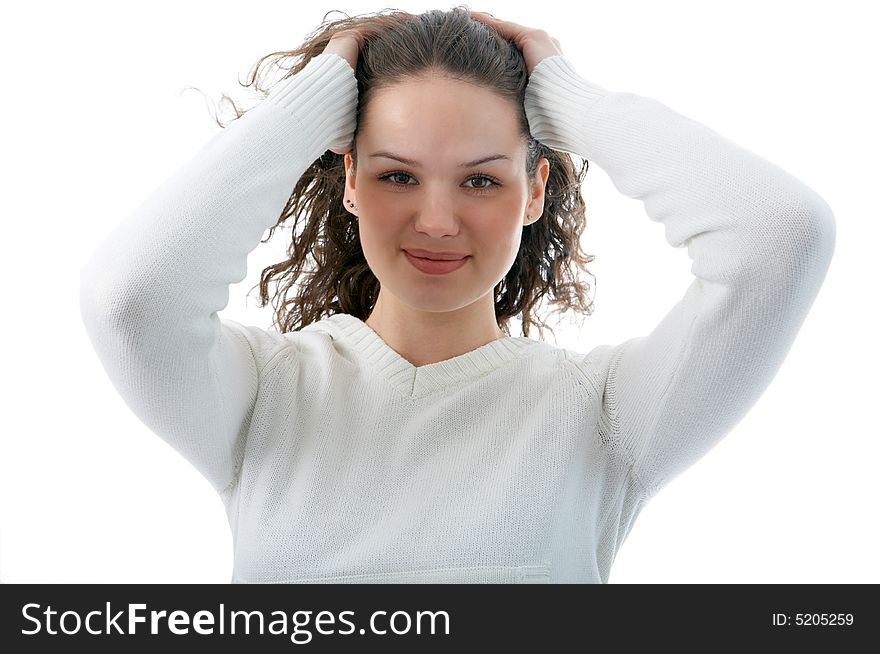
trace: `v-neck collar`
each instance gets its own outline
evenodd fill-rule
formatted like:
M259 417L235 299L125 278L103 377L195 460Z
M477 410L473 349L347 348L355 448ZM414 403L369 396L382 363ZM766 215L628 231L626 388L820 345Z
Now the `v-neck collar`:
M373 329L360 319L350 314L338 313L322 320L308 325L299 331L322 331L337 339L371 364L373 368L387 378L389 382L407 396L412 398L421 397L453 386L457 386L491 372L506 363L525 354L530 349L540 346L550 347L545 343L525 337L506 337L492 341L466 353L436 363L415 366L388 345Z

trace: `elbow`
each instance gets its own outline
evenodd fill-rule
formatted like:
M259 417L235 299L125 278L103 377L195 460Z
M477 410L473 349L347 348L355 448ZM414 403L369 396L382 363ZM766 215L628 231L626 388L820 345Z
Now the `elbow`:
M801 285L815 294L824 282L831 264L836 244L836 221L833 211L818 195L812 200L800 205L789 214L796 217L795 223L796 227L789 236L789 243L777 249L777 253L788 251L791 257L787 262L788 272L792 282Z
M811 189L807 188L805 193L798 194L796 201L786 203L776 217L777 224L784 227L779 235L783 240L772 247L777 257L786 251L794 257L801 268L827 270L835 249L836 239L836 220L832 209L825 200ZM779 216L784 216L783 220L779 220Z
M140 303L134 300L138 295L127 280L120 280L112 274L96 260L92 260L80 271L79 294L79 306L81 318L88 331L117 332L138 324L144 317Z
M748 251L749 255L744 265L745 274L752 280L759 280L760 284L776 289L780 286L800 285L812 288L817 280L824 280L834 254L836 238L836 221L832 210L822 199L811 192L807 195L799 194L797 201L777 204L761 218L761 225L755 228L756 237Z
M800 224L800 236L799 243L802 247L807 261L823 271L827 270L833 256L836 244L836 220L832 209L820 196L815 195L811 203L804 209Z

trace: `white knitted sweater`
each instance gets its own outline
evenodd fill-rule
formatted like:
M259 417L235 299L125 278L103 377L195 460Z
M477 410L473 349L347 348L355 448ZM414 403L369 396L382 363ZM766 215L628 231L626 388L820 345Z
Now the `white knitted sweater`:
M603 168L621 193L643 201L649 219L663 223L670 247L687 247L695 279L651 334L580 353L522 337L500 339L448 360L415 368L358 318L340 313L287 335L219 318L229 299L229 285L245 279L247 257L278 217L303 171L329 148L349 146L355 126L357 83L349 63L335 54L321 54L296 75L276 85L261 103L208 141L189 162L164 182L102 242L81 273L81 315L95 351L115 387L136 416L180 453L213 485L226 507L234 542L233 582L370 582L607 583L612 562L643 506L662 486L702 457L744 417L777 373L822 284L835 246L835 221L828 203L792 175L651 98L604 89L581 78L563 55L543 59L530 76L525 105L533 137L553 148L578 155Z

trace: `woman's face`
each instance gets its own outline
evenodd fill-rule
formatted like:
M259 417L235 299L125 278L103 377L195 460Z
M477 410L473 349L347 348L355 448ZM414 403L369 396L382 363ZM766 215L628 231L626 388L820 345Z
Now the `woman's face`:
M358 165L352 176L350 153L345 155L346 179L345 199L356 203L356 210L346 207L358 216L359 234L365 257L382 290L418 310L449 311L470 305L491 292L504 277L517 257L523 226L538 219L543 211L544 189L550 165L543 157L539 162L537 183L529 184L525 172L526 147L519 134L517 116L510 102L482 87L442 77L406 82L379 91L372 99L362 117L357 137ZM462 253L468 257L463 266L445 275L426 274L409 262L404 249ZM471 163L492 155L503 155L493 161ZM392 155L407 159L408 163L393 159Z

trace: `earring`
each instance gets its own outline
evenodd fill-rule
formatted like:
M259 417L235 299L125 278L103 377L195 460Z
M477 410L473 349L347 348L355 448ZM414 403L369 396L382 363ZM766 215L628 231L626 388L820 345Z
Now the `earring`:
M352 210L356 210L357 208L355 204L349 200L350 201L347 201ZM357 219L357 216L354 217Z

